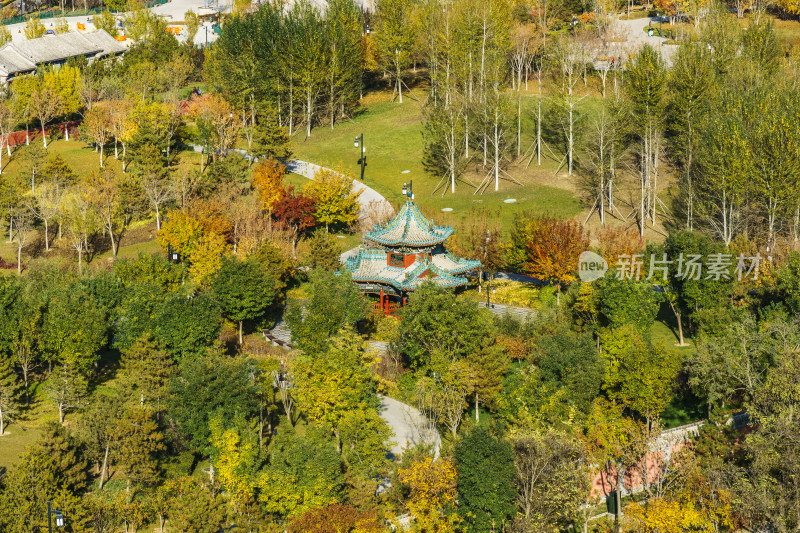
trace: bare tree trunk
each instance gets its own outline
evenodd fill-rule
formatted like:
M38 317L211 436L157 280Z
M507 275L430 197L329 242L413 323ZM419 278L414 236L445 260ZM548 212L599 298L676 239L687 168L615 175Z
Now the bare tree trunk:
M107 469L107 464L109 453L110 445L107 443L105 447L104 457L101 470L101 475L99 483L99 489L102 490L105 481L105 477Z

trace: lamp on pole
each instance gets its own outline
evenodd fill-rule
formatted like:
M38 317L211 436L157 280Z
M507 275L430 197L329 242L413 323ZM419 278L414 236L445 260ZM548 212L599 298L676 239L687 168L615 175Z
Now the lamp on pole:
M361 181L364 182L365 169L366 161L364 141L364 137L363 132L361 135L355 138L354 145L355 148L360 148L360 157L358 161L361 167Z
M487 302L486 304L487 308L494 308L494 304L490 304L490 286L491 278L488 272L486 274L487 283L486 294L487 298ZM496 295L496 288L492 287L491 288L491 292Z
M62 511L52 509L51 502L49 501L47 502L48 524L48 532L52 533L52 523L54 519L56 528L61 528L65 527L65 520Z
M413 180L410 180L409 183L404 183L402 189L402 194L408 198L409 199L414 199L413 190Z

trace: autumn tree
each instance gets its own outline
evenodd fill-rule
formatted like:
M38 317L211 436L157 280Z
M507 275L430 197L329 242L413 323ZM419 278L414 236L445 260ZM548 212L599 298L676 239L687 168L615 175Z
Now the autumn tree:
M516 218L511 234L511 245L509 262L514 268L538 278L556 284L560 289L574 280L580 254L588 248L589 241L581 224L574 221L563 221L548 217L532 217L522 216Z
M452 531L459 521L456 512L455 505L457 494L457 471L455 466L450 460L442 458L435 461L430 458L424 458L414 461L408 466L399 470L399 479L410 488L410 494L406 504L408 509L416 518L418 527L426 531L435 532L441 532Z
M42 129L42 134L44 146L47 149L47 134L46 129L48 125L59 113L63 105L62 97L54 90L50 87L43 85L35 90L31 96L31 101L32 115L37 118Z
M100 153L100 167L104 167L104 150L108 137L111 133L112 119L112 111L106 106L104 102L99 102L86 112L84 118L83 125L88 135L91 137Z
M259 160L254 168L251 177L251 182L259 197L263 209L269 213L271 218L271 213L274 206L283 196L285 189L284 182L285 166L272 158Z
M332 340L328 349L320 352L305 353L293 362L292 369L293 384L296 388L294 394L299 407L310 421L320 424L329 424L337 437L337 450L340 446L342 420L348 412L365 409L373 403L372 382L369 370L365 363L365 353L363 343L353 331L345 329Z
M38 17L31 17L27 22L24 27L24 34L26 39L35 39L44 36L47 30L44 25Z
M380 533L386 530L379 518L377 510L362 511L350 505L333 504L324 507L311 509L289 524L288 529L289 533L337 533L343 531L356 531L364 533Z
M241 125L238 118L234 116L232 106L220 96L214 95L206 95L191 101L190 113L195 120L201 141L205 150L214 155L215 159L222 156L229 150L234 147Z
M280 199L273 206L273 215L281 226L290 230L292 239L292 255L296 259L296 247L298 239L309 229L316 225L317 221L315 217L316 209L316 203L314 198L303 193L296 194L292 185L285 190Z
M361 190L354 190L353 179L341 172L323 167L317 171L312 181L304 188L304 192L315 199L315 217L319 222L324 224L327 232L330 225L349 227L358 220L360 206L359 201Z

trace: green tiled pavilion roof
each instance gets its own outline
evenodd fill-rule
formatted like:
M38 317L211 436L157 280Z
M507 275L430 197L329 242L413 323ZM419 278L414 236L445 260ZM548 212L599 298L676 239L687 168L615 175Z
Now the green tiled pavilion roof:
M431 220L426 218L412 200L408 200L393 220L384 225L378 225L371 231L366 234L365 238L369 241L386 246L397 246L422 247L431 246L442 243L453 233L453 229L448 227L436 226Z
M361 283L371 282L387 284L401 291L413 291L422 283L429 278L427 274L433 274L431 281L443 287L456 287L466 285L467 279L454 274L437 265L436 256L431 259L418 259L411 265L407 267L392 266L387 264L387 251L370 249L361 248L356 256L349 258L343 267L351 273L353 281ZM480 262L464 261L463 266L470 266L474 268L480 267Z

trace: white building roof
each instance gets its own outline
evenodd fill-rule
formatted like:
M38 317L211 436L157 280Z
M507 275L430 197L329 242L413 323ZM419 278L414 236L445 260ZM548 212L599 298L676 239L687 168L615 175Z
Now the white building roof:
M70 32L45 36L16 43L10 42L0 48L0 76L5 77L34 71L38 65L63 61L71 57L86 56L97 57L124 52L126 48L103 29L88 33L78 32Z

